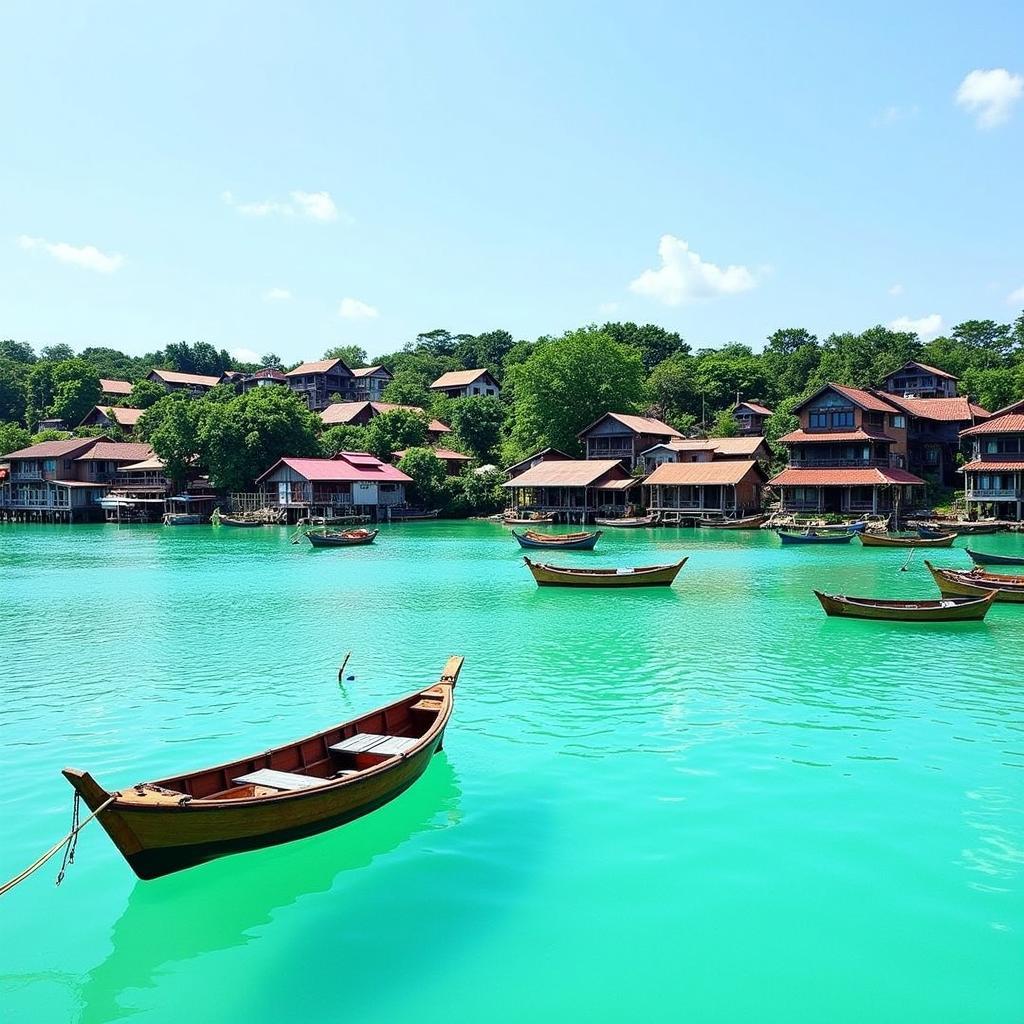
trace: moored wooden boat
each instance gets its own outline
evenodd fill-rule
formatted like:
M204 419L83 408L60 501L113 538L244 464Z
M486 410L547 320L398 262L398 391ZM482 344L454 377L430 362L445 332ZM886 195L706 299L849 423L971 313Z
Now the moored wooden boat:
M306 532L306 537L314 547L341 547L365 545L373 543L379 531L375 529L371 530L364 529L336 530L323 528L318 530L310 530Z
M702 518L698 519L698 526L711 529L741 530L746 529L759 529L766 521L768 516L756 515L735 519L712 519Z
M199 525L202 521L202 517L198 514L192 513L178 513L168 512L163 515L162 520L165 526Z
M539 586L556 586L602 588L640 587L649 586L670 586L688 558L684 558L673 564L642 567L594 569L564 567L534 562L524 556L524 561Z
M828 616L890 621L936 622L977 621L984 618L997 594L993 591L978 597L957 597L940 600L890 600L827 594L814 590L815 594Z
M414 508L391 507L388 512L388 517L393 521L409 521L435 519L439 516L439 509L430 510Z
M533 515L512 516L512 515L502 517L502 524L512 526L525 526L549 523L553 523L555 518L553 514L547 514L537 513Z
M241 528L251 528L263 526L265 524L259 520L250 518L236 517L221 514L218 518L219 524L230 527Z
M859 520L840 523L829 523L809 525L807 528L812 529L820 533L863 533L869 524L866 520Z
M998 522L959 521L947 520L949 521L936 521L927 524L917 523L916 528L919 536L928 538L946 536L951 533L970 535L995 533L1004 527Z
M926 560L925 564L942 594L952 596L981 596L991 591L996 591L995 601L1003 603L1024 603L1024 575L1006 575L991 573L978 568L969 571L936 567Z
M843 544L852 541L854 534L849 532L837 533L820 533L813 529L801 532L795 532L781 529L777 531L781 543L786 544Z
M940 537L925 538L916 534L912 535L862 533L857 536L864 547L935 548L950 548L958 535L954 532Z
M636 517L609 518L595 517L594 522L598 525L619 528L639 528L648 527L654 525L655 519L653 515Z
M398 796L422 775L441 743L453 706L453 691L464 659L450 657L437 683L392 704L310 736L232 762L113 791L105 790L88 772L67 768L62 772L93 812L113 797L112 801L97 818L139 878L151 879L233 853L275 845L332 829L373 811Z
M512 534L522 548L535 549L561 549L592 550L603 531L581 532L560 535L556 534L545 534L530 530L519 533L512 529Z
M1024 556L1010 556L978 551L967 547L966 550L973 562L978 565L1005 565L1024 566Z

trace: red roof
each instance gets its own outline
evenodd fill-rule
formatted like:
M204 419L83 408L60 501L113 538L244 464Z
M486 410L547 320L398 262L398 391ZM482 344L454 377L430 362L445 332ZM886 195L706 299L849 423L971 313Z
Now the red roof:
M907 398L891 395L888 400L911 415L921 419L943 422L972 422L976 416L974 410L981 407L973 407L966 397L934 398ZM981 409L984 416L989 415Z
M104 438L70 438L72 439L48 441L6 454L4 458L68 458L82 453Z
M773 416L773 411L758 403L750 401L743 401L734 406L734 412L742 408L746 408L759 415L769 416Z
M485 367L458 371L451 371L444 373L430 385L431 389L451 388L469 386L485 375L495 379Z
M127 443L100 441L89 450L76 458L76 461L100 460L121 461L132 463L153 457L154 452L150 444L140 443Z
M598 424L607 418L612 418L634 433L658 436L666 436L676 438L683 437L676 429L655 418L609 412L600 417L578 433L577 437L582 437L588 433Z
M875 468L853 469L791 469L785 470L769 481L769 484L779 486L854 486L896 484L924 485L924 481L905 470L892 468L883 469Z
M130 394L133 388L131 382L112 379L100 378L99 382L103 393L117 395L126 395Z
M1024 432L1024 413L1009 413L995 416L961 432L961 437L967 437L981 435L1009 433L1019 433Z
M372 413L371 417L397 410L401 410L420 414L424 414L424 410L419 407L373 401L335 402L320 413L321 419L327 425L349 424L366 409L370 409ZM446 433L451 431L451 427L436 419L431 419L428 428L429 432L440 433Z
M109 407L98 405L86 417L84 421L93 418L94 413L98 413L107 419L112 418L120 426L134 427L145 410L127 407Z
M341 359L326 359L318 361L303 363L286 373L288 377L306 374L326 373L339 366L343 371L351 373Z
M886 381L909 367L916 367L934 375L954 381L959 379L943 370L915 360L910 360L897 369L886 375Z
M858 429L850 431L822 432L807 432L802 429L798 429L778 438L783 443L874 441L889 443L896 443L894 439L880 432Z
M970 462L961 467L962 472L970 471L975 472L991 471L1000 472L1005 472L1024 471L1024 454L1016 461L996 461L978 460Z
M302 458L282 458L257 478L257 483L270 475L281 465L285 465L307 480L315 482L411 482L411 478L395 467L383 463L367 453L340 453L332 459Z
M854 404L864 409L890 413L898 411L893 405L871 392L830 382L819 389L793 409L795 411L804 408L825 391L831 389L842 395Z
M155 368L151 371L151 375L156 375L162 380L167 383L185 384L212 388L220 383L221 378L216 376L202 375Z

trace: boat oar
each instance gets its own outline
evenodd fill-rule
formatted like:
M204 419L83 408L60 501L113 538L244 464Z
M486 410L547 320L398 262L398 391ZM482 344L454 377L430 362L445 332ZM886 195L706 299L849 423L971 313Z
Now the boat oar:
M338 670L338 679L339 685L343 680L344 672L352 652L348 651L345 655L343 660Z

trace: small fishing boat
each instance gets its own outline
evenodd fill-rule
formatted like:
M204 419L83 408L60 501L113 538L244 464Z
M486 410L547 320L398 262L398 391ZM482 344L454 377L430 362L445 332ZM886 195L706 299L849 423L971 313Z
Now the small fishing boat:
M917 535L923 539L939 539L950 535L952 531L939 528L935 528L923 526L917 526Z
M814 529L798 532L780 529L777 532L782 544L842 544L851 542L855 534L849 532L837 533L821 533Z
M533 562L525 556L524 561L539 586L556 586L602 588L640 587L649 586L670 586L687 560L685 557L677 563L644 567L595 569L573 568Z
M451 657L437 683L389 705L307 737L224 764L111 791L102 787L87 771L65 768L63 774L92 811L104 807L97 818L139 878L152 879L232 853L267 847L330 830L362 816L391 801L419 779L438 750L453 707L453 693L463 662L462 657Z
M549 523L553 523L555 518L553 514L547 514L538 513L518 516L510 515L502 517L501 521L504 525L513 526L525 526Z
M967 553L975 564L980 565L1003 565L1024 566L1024 556L1010 556L977 551L967 547L966 549Z
M393 507L388 512L389 518L393 521L408 521L437 519L440 509L427 510L419 508L397 507Z
M162 519L164 526L174 526L197 525L202 522L202 518L199 514L191 513L172 513L170 512L163 515Z
M308 530L305 535L314 547L342 547L372 544L377 536L379 531L375 529L371 530L363 529L335 530L325 528L317 530Z
M756 515L734 519L717 519L699 518L697 523L701 528L735 530L758 529L767 521L767 516Z
M888 600L827 594L814 590L815 594L828 616L890 621L933 622L977 621L984 618L997 594L992 591L983 596L946 598L941 600Z
M1024 575L1006 575L991 573L978 568L969 571L936 567L926 560L925 564L943 595L954 596L982 596L991 591L996 591L995 602L1024 603Z
M867 520L859 520L840 523L825 523L807 524L806 528L815 530L820 533L863 533L869 524Z
M603 531L581 532L559 535L555 534L544 534L531 530L527 530L521 533L512 530L512 534L522 548L535 549L563 549L592 550Z
M911 535L863 533L858 535L862 545L866 547L932 548L942 548L951 547L958 534L954 533L932 538L925 538L915 534Z
M640 528L653 526L655 522L655 518L652 514L648 516L638 517L604 518L595 517L594 522L598 525L609 527L622 528Z
M221 514L217 517L220 525L237 528L252 528L264 525L260 520L251 518L237 517Z
M1003 528L1001 524L993 522L961 521L945 521L928 525L918 524L916 528L920 536L925 537L945 536L953 532L965 535L972 535L989 534L997 532Z

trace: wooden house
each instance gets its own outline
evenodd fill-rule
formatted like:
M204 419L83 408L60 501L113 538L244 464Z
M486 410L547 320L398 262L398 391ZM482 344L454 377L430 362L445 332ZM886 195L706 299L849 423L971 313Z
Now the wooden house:
M621 516L627 505L629 492L638 487L639 481L632 476L618 459L598 460L557 459L538 462L501 485L510 492L512 510L530 509L555 514L560 521L583 523L595 515Z
M83 419L80 426L85 427L100 427L105 428L117 426L128 433L133 432L144 410L120 406L105 407L96 405Z
M667 462L660 464L644 482L648 512L677 515L681 518L707 516L739 517L758 512L762 506L762 492L767 475L758 461L750 459L694 462Z
M288 380L285 374L276 367L264 367L252 373L241 375L235 384L240 393L245 393L261 387L267 387L288 386Z
M501 388L496 379L487 369L478 368L444 373L430 385L430 389L442 393L451 398L459 398L477 396L499 397Z
M682 435L675 429L659 420L649 417L609 412L599 418L577 434L585 450L585 458L598 460L617 459L628 469L643 463L642 453L656 444L681 439Z
M82 479L76 459L106 439L94 438L73 438L66 440L45 442L12 452L2 457L9 467L6 477L0 485L0 518L62 522L73 522L99 518L101 514L99 502L106 490L104 483Z
M452 476L459 476L472 460L471 457L450 449L439 447L432 449L434 456L444 463L447 475ZM394 459L398 461L406 456L408 449L393 452Z
M951 398L957 395L957 378L943 370L915 361L908 361L898 369L889 374L883 379L882 388L886 393L908 398Z
M1000 518L1024 521L1024 401L1019 401L993 413L990 418L963 431L962 438L972 446L971 460L963 466L966 499L969 508L980 513L991 514Z
M905 509L923 494L924 481L907 470L907 414L873 392L828 383L793 410L800 418L800 428L778 439L789 449L789 467L768 482L779 492L782 511L808 511L850 514L889 512L897 507Z
M341 452L331 459L301 458L281 458L256 480L265 506L283 510L290 521L308 515L321 516L367 515L376 519L383 518L388 507L406 503L406 485L413 481L406 474L367 453L357 452Z
M122 401L126 399L131 393L133 389L133 384L128 381L114 379L100 378L101 398L111 403Z
M757 402L751 401L744 401L735 405L731 411L741 435L763 435L766 422L774 414L772 410Z
M362 400L379 401L383 390L393 378L393 374L386 367L378 365L353 369L355 397Z
M755 460L767 464L772 456L766 440L758 435L736 437L697 439L678 439L658 444L640 453L648 474L663 463L700 462L731 460Z
M195 397L207 392L221 383L221 377L188 373L162 369L152 369L146 378L163 386L169 393L183 391Z
M112 442L103 439L74 458L76 478L82 481L110 486L114 481L120 468L153 457L154 453L149 444L128 442Z
M548 461L573 461L571 456L553 447L547 447L534 453L530 456L506 468L506 479L510 480L536 465Z
M366 401L334 403L320 413L321 418L326 427L341 424L357 426L364 426L377 416L397 410L426 415L423 408L398 404ZM445 435L451 432L451 428L437 418L430 418L428 426L427 437L430 444L435 444Z
M338 395L344 401L351 400L355 395L354 380L352 372L341 359L327 359L304 363L287 372L286 377L288 387L305 400L312 411L320 412L328 408Z

